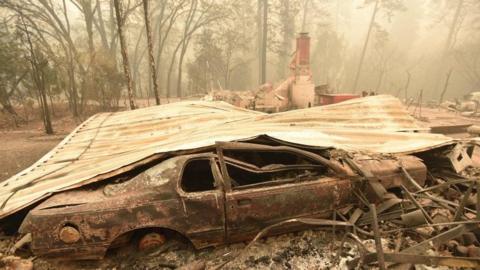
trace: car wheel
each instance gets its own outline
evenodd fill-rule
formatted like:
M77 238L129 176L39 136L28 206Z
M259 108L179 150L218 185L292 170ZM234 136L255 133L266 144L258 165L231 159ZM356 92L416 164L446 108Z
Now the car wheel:
M151 232L146 234L141 237L138 243L138 249L141 251L150 250L150 249L162 246L166 242L166 238L163 234L155 232Z

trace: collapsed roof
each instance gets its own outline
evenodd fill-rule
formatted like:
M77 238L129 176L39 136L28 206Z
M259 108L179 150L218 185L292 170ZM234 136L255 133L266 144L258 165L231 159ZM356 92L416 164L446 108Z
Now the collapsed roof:
M410 153L422 151L454 143L453 139L442 135L427 133L428 129L419 126L406 110L398 99L387 95L382 95L355 99L333 105L269 114L238 108L223 102L187 101L121 112L96 114L80 125L51 151L31 166L0 184L1 218L20 210L54 193L74 188L117 175L169 153L184 150L193 150L212 146L218 141L230 141L245 140L264 135L276 140L294 144L318 147L332 147L347 150L383 153Z

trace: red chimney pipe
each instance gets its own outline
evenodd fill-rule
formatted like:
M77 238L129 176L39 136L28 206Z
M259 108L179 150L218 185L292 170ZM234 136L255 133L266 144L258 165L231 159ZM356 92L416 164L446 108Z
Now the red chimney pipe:
M296 40L297 54L297 64L304 66L305 65L309 65L310 53L310 38L308 35L308 33L304 32L305 33L300 33Z

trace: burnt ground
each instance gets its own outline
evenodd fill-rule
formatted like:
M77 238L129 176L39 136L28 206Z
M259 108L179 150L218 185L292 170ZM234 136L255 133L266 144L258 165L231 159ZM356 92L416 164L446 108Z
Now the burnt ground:
M81 269L89 270L98 269L131 269L135 270L152 269L175 269L182 266L188 269L195 269L194 265L205 263L206 269L215 269L223 264L230 257L236 258L227 264L221 269L346 269L346 260L358 255L357 249L349 243L345 243L341 256L336 257L340 246L341 235L336 237L335 246L332 245L332 231L316 231L308 230L306 231L281 235L260 240L248 249L245 250L245 243L241 243L200 250L195 250L183 243L172 241L159 248L144 252L137 252L135 247L131 245L110 251L103 260L95 261L62 261L31 257L27 251L19 251L22 257L33 261L33 265L35 270L60 269L74 270ZM4 253L11 242L11 238L0 241L0 252Z

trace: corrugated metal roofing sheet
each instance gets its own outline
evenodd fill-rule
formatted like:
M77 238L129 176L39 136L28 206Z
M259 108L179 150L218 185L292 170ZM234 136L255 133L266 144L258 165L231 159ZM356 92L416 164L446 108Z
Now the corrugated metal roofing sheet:
M95 181L116 175L160 154L180 150L194 149L213 145L217 141L229 141L245 139L261 135L266 135L287 142L306 145L386 153L415 152L451 143L452 139L442 135L426 133L426 129L419 126L407 112L399 100L390 96L383 95L350 100L342 103L321 107L316 107L273 114L267 114L243 109L221 102L187 101L122 112L97 114L87 120L78 127L50 152L30 167L0 184L0 202L4 202L0 211L0 218L25 207L55 192L73 188Z

